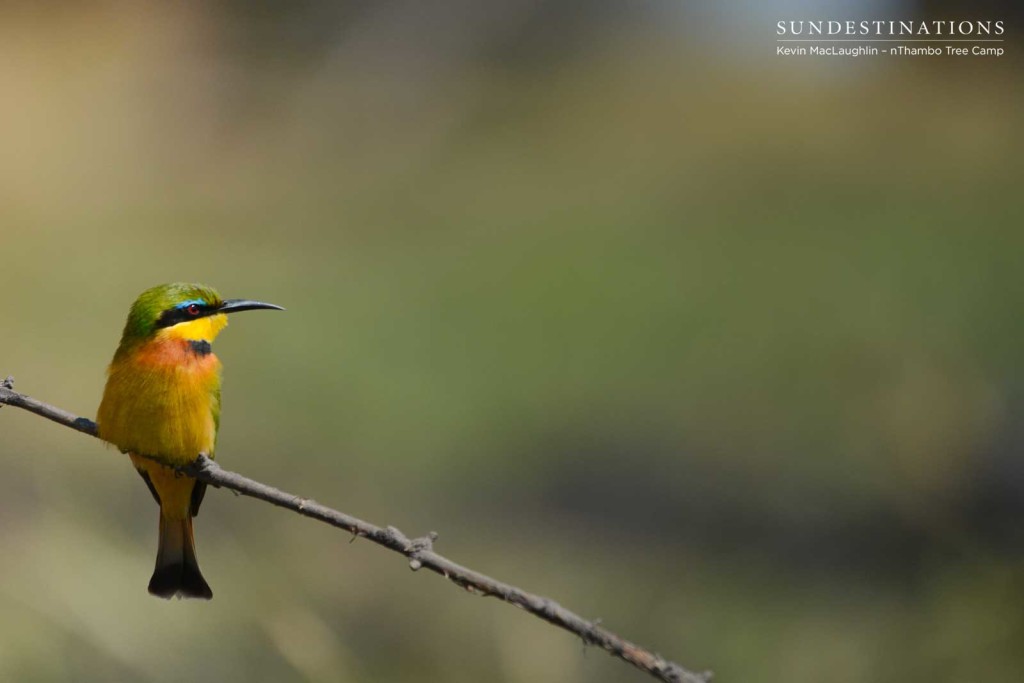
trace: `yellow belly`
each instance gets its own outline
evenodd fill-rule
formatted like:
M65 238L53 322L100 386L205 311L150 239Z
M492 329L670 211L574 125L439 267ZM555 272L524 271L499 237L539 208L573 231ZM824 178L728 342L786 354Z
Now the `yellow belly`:
M178 466L193 462L200 452L213 456L217 430L216 416L219 412L220 363L213 354L198 356L189 352L187 346L167 343L146 348L112 364L97 418L100 437L124 451L154 457L169 464Z

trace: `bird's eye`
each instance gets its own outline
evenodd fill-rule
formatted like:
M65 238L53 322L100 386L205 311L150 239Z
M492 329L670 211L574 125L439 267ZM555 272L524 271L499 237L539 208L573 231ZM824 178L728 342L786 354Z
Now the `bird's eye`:
M196 316L200 313L200 308L198 304L193 303L186 306L186 310L189 315Z

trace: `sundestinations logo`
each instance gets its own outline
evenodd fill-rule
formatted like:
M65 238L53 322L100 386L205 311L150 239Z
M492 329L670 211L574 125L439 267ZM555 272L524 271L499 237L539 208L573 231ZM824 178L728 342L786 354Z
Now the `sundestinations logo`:
M1003 45L1006 26L1003 20L830 20L826 19L802 20L778 20L775 26L776 38L776 55L781 56L793 56L860 57L864 56L989 57L1002 57L1005 52Z

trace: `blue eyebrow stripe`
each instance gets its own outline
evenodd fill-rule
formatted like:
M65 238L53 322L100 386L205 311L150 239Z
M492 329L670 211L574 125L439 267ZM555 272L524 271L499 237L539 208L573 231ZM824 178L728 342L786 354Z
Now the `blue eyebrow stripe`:
M196 304L201 306L205 306L206 302L201 299L194 299L196 300L191 300L183 302L177 305L176 308L180 309L184 309L193 304Z

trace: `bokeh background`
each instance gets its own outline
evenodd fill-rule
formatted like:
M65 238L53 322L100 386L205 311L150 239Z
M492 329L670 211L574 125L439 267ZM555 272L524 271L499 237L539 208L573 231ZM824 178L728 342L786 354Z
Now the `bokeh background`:
M718 681L1018 681L1024 669L1024 361L1021 83L1018 4L958 2L581 2L574 0L395 2L5 4L0 21L0 374L14 374L19 390L93 417L127 308L140 290L164 281L206 281L227 296L260 298L287 306L287 313L239 315L216 345L226 370L219 458L226 467L415 535L437 529L444 554L559 601L692 668L716 670ZM266 505L212 491L197 522L199 558L217 597L209 604L157 601L144 591L155 553L157 512L143 484L117 451L10 407L0 411L0 681L642 681L643 675L515 609L467 594L375 547ZM786 59L773 55L777 19L864 17L1003 18L1008 26L1005 58Z

